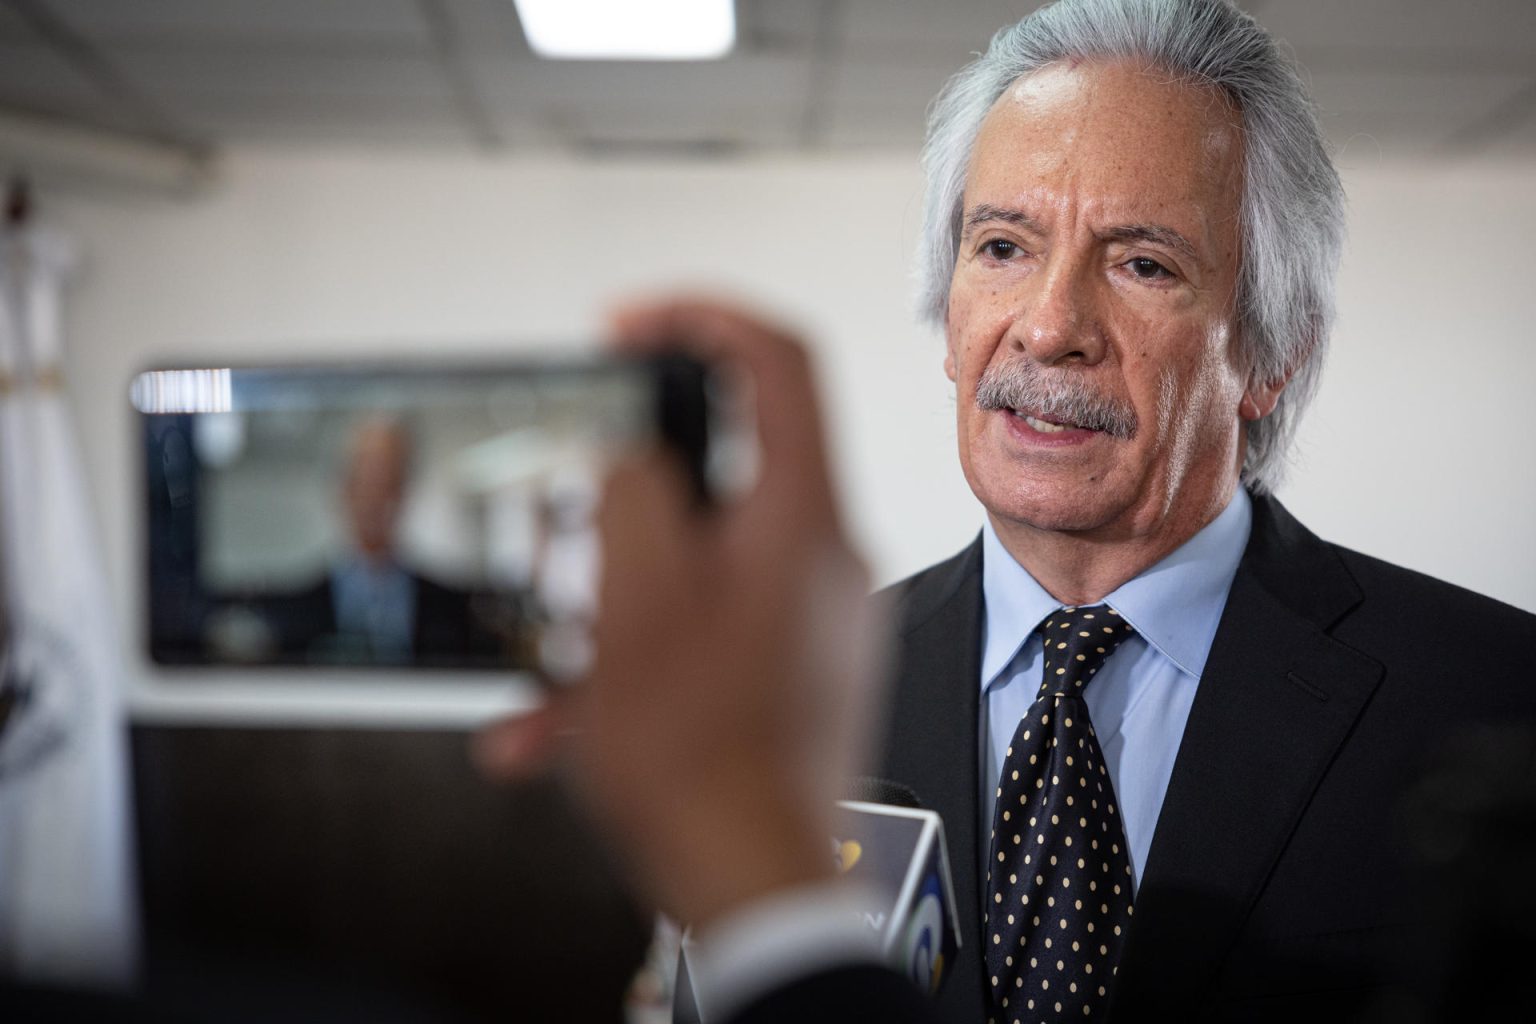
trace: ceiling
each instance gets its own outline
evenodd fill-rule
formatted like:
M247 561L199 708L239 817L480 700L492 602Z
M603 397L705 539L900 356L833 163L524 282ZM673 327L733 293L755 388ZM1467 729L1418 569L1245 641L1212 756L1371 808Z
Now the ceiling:
M920 141L924 110L940 84L1000 27L1038 5L1023 0L737 0L738 47L722 61L693 63L551 62L532 57L508 0L0 0L0 116L18 116L198 154L233 145L370 145L471 151L721 155L912 148ZM1327 130L1341 146L1411 156L1508 153L1536 157L1536 2L1528 0L1248 0L1246 6L1293 47L1313 84Z

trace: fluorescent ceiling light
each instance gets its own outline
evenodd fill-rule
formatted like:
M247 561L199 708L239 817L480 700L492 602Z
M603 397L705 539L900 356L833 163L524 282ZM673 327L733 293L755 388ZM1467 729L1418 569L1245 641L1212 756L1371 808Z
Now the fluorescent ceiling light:
M663 60L717 59L729 52L735 41L734 0L514 0L528 43L538 56L556 59Z

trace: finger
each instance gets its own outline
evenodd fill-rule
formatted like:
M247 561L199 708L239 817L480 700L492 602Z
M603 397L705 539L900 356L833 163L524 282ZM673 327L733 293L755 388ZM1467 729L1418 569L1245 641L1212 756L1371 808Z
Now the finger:
M745 304L718 297L680 294L658 298L645 298L618 303L607 312L611 344L621 350L651 351L660 348L677 347L680 342L690 340L679 336L689 332L695 313L707 309L737 310L759 325L766 327L770 322L768 318L748 313ZM694 344L707 343L707 338L693 338Z
M709 525L694 514L680 466L663 452L653 449L627 456L612 468L605 481L597 517L603 564L596 629L601 672L603 665L642 655L654 629L675 611L676 596L687 595L692 584L690 566L706 554L699 547L706 542Z
M762 499L756 511L766 519L793 516L795 521L838 529L836 507L825 450L824 430L809 355L792 334L739 310L701 299L683 298L646 305L632 305L615 311L612 320L621 347L644 350L667 343L684 348L705 361L735 363L745 368L755 384L756 426L762 449L759 482Z

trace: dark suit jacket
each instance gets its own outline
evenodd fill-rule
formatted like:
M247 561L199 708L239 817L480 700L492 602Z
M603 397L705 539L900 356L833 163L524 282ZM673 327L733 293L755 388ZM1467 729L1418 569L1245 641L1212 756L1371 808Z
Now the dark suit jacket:
M443 585L418 574L409 574L416 588L411 650L413 665L454 667L502 667L497 638L478 623L472 607L473 594ZM276 632L278 660L288 663L325 662L340 656L326 645L335 642L337 630L332 583L328 576L292 593L265 597L253 602Z
M1468 723L1536 713L1536 616L1317 539L1272 499L1255 497L1252 536L1236 576L1189 718L1154 835L1111 1005L1115 1020L1163 1017L1347 1019L1417 999L1416 983L1433 977L1440 911L1432 876L1420 874L1399 814L1403 789L1447 734ZM900 657L884 766L887 777L911 787L945 822L965 943L940 999L945 1018L976 1023L986 1019L979 914L979 665L982 613L980 541L957 556L896 585Z

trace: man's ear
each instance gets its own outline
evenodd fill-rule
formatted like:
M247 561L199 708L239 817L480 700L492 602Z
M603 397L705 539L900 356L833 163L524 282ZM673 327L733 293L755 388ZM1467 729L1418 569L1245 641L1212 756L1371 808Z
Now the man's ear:
M1281 378L1268 382L1250 381L1239 404L1239 415L1245 421L1256 421L1270 414L1274 409L1291 376L1291 372L1287 371Z
M1259 380L1256 371L1250 368L1248 384L1239 405L1239 417L1246 422L1259 420L1273 412L1282 393L1296 372L1315 356L1319 338L1317 333L1318 324L1313 321L1307 343L1280 375L1273 379Z
M951 382L956 382L957 375L954 345L946 329L944 368L946 375Z

